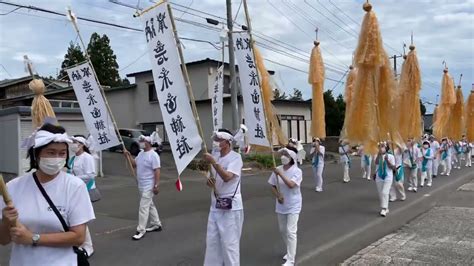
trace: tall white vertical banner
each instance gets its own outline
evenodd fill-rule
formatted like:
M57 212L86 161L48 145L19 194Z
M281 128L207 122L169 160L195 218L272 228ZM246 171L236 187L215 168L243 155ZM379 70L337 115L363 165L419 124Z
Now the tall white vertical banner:
M67 72L75 93L87 128L97 146L96 151L100 151L120 144L111 116L108 110L91 66L88 61L87 62L67 70Z
M241 83L242 92L244 107L244 112L245 124L248 129L249 144L264 146L270 146L267 136L265 114L263 106L263 99L261 93L258 75L248 33L244 32L233 33L234 41L235 56L237 60L239 69L239 75Z
M149 52L154 82L157 95L165 127L177 168L179 175L200 151L202 142L191 107L189 98L180 64L179 56L169 14L167 8L166 2L142 15L143 24L143 28Z
M215 132L219 129L223 128L223 122L222 118L223 114L223 99L224 73L224 65L220 65L222 66L217 69L217 72L214 84L212 90L213 88L213 96L211 100L212 102L212 108L213 126Z

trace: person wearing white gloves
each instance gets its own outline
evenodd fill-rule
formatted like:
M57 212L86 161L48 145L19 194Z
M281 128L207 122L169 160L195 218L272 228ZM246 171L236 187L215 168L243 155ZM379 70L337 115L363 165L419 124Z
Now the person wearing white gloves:
M315 138L314 140L313 138L312 148L311 146L310 154L312 158L312 165L313 175L315 182L315 191L318 192L322 192L323 190L323 176L324 164L325 148L321 143L320 139L319 138Z
M381 207L380 215L385 218L389 211L389 195L393 180L393 173L396 169L395 157L387 152L387 144L383 142L379 144L379 152L375 160L376 168L376 179L375 179Z

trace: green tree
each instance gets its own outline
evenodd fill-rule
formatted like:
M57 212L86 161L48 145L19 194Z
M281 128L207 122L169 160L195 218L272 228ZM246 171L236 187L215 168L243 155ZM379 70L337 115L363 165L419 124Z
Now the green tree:
M106 34L102 35L102 38L98 33L93 33L91 36L90 41L87 48L90 58L98 77L99 81L101 85L105 85L113 87L116 86L121 85L122 81L119 75L118 70L119 66L117 62L117 58L112 49L110 45L110 40Z
M66 68L73 66L77 64L85 61L86 59L79 45L75 44L71 41L68 48L63 61L61 64L61 70L57 78L60 79L64 80L69 81L69 78L65 69Z
M420 99L420 110L421 108L420 112L421 110L421 114L423 117L426 113L426 107Z
M303 99L301 90L300 90L296 88L293 89L293 94L291 95L289 99L291 100L295 100L302 101Z
M285 92L284 91L282 95L280 91L278 88L275 88L275 90L273 90L273 95L275 100L283 100L287 99L288 96L287 96Z
M341 94L335 99L333 95L331 90L328 90L323 93L325 108L326 133L329 136L339 136L344 122L345 103Z

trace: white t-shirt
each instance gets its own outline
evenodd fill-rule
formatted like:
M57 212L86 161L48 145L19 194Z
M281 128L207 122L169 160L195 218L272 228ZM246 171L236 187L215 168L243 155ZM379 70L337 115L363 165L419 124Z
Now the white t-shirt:
M438 158L438 152L440 148L440 145L438 141L435 140L431 142L430 146L432 150L432 154L436 157L434 158Z
M278 177L279 188L280 193L282 193L284 200L282 205L276 199L276 205L275 212L281 214L299 214L301 210L302 206L302 197L300 187L302 180L302 170L295 164L286 171L283 168L283 166L277 166L282 171L283 175L295 183L297 187L290 188L285 184L281 177ZM276 174L273 172L268 181L272 186L276 186Z
M325 151L325 147L321 145L319 145L319 152L321 153L314 153L315 151L315 147L312 147L310 151L310 154L312 154L312 163L316 160L316 156L318 156L318 166L320 166L324 165L324 159Z
M349 162L350 145L344 145L343 146L339 146L340 162L345 163Z
M385 163L385 170L387 175L386 175L385 179L383 179L379 176L379 172L378 170L380 166L381 168L383 164L379 165L380 162L377 160L377 156L375 161L376 167L376 179L379 180L384 181L388 181L393 180L393 170L388 167L388 163ZM395 165L395 157L391 154L387 154L388 156L388 161L391 165Z
M154 150L146 151L142 150L135 159L137 167L137 171L138 187L141 192L145 191L149 191L153 189L154 184L155 180L154 173L155 170L161 167L160 162L160 158L158 154Z
M8 189L19 215L19 222L26 226L31 232L40 234L65 232L59 220L55 214L50 208L48 203L41 193L33 178L32 173L29 173L14 179L7 184ZM52 180L42 185L47 193L62 215L67 224L71 227L87 223L95 218L94 211L85 184L78 178L64 172L60 172L58 176ZM16 244L12 242L12 249L10 259L10 266L18 265L39 266L49 265L54 266L62 266L77 265L77 256L73 251L72 247L53 247L25 245ZM0 203L0 210L5 207L3 200ZM0 211L0 219L2 215Z
M220 157L220 153L216 154L213 154L216 161L223 169L234 174L234 176L229 182L224 182L222 178L218 175L212 166L211 170L216 180L216 188L218 195L218 197L223 198L232 197L236 193L232 201L232 210L242 210L243 206L241 192L241 171L243 166L243 162L240 154L239 154L231 150L228 154L223 157ZM211 211L228 211L226 210L216 209L216 199L214 193L215 192L211 192Z
M95 179L96 173L95 161L94 157L86 152L83 152L80 156L75 156L73 161L72 164L72 169L70 169L70 173L78 177L87 184L92 180ZM91 188L91 189L96 187L94 182Z

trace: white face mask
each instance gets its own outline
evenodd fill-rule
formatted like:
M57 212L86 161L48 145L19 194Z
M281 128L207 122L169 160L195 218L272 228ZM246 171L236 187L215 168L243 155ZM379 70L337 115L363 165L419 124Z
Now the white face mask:
M380 148L380 152L383 154L387 153L386 152L386 148Z
M221 151L220 142L214 141L213 142L213 150L216 151L220 152Z
M70 148L72 153L77 153L79 149L79 145L76 143L72 143L74 144L70 144Z
M424 148L427 149L430 147L427 145L423 145Z
M283 165L288 165L290 163L291 159L286 156L281 156L281 161Z
M54 175L58 173L65 166L66 160L65 158L40 158L39 165L40 170L47 174L48 175Z
M141 149L145 149L145 143L144 142L140 142L139 144L139 148Z

